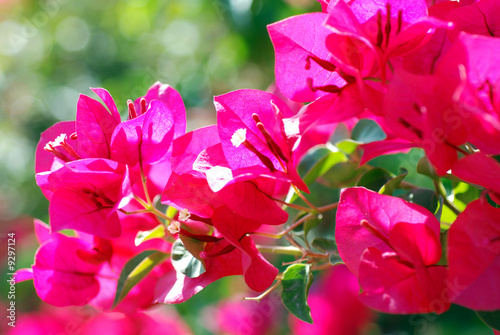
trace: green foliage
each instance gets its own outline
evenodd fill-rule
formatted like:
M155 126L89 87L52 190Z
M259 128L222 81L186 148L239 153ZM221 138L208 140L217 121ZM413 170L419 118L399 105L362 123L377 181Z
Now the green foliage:
M178 239L173 243L171 254L171 258L172 264L176 270L191 278L195 278L199 276L206 271L202 262L198 259L193 256L186 248L183 243L182 240Z
M495 310L497 311L476 311L476 313L482 321L492 328L493 328L500 331L500 310Z
M128 261L123 268L119 278L113 306L114 307L127 295L129 291L143 279L157 265L163 262L168 256L168 254L155 250L147 250L139 254Z
M307 303L308 292L313 280L313 276L310 270L310 265L306 264L295 264L288 267L283 274L283 278L281 282L282 288L281 298L284 305L291 313L301 320L312 324L313 322L310 311L310 308Z
M320 251L324 253L333 253L337 251L337 249L335 241L331 239L322 237L318 237L313 240L312 245L315 248Z
M439 220L441 216L441 213L443 205L443 201L442 197L432 190L420 188L416 188L403 195L402 198L408 201L419 205L427 209L436 216Z
M134 242L136 246L138 246L144 242L155 238L163 238L166 234L165 228L163 224L159 225L155 228L151 230L147 231L139 231L137 234Z
M399 175L395 177L390 180L380 188L379 192L380 194L391 195L397 190L404 178L408 175L408 171L404 168L400 168L400 175Z
M360 119L357 123L352 130L351 135L351 139L359 143L371 143L371 142L384 140L387 136L381 128L375 121L368 119Z
M436 172L434 168L427 157L425 156L418 161L417 168L416 168L418 173L426 176L434 180L439 180L439 177Z
M382 168L376 168L366 171L357 182L357 186L361 186L377 192L388 182L394 177L390 173Z

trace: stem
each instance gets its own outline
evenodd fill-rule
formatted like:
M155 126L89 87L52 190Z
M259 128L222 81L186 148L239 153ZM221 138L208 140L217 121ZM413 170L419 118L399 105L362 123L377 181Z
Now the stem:
M149 204L139 197L135 195L134 196L135 200L137 200L144 208L144 210L142 210L131 212L121 211L126 214L146 213L148 212L153 214L157 216L168 222L170 222L174 219L169 217L168 216L157 209L150 203Z
M311 271L315 271L324 270L329 268L334 265L330 264L332 263L325 263L323 264L311 267Z
M148 213L151 212L147 209L132 211L126 211L122 209L119 209L119 211L127 215L139 214L144 213Z
M317 207L312 204L300 191L296 186L292 184L292 186L297 195L312 209L315 211L317 211Z
M170 222L174 220L174 219L169 217L165 214L160 211L154 207L150 207L149 211L153 214L159 217L168 222Z
M302 223L315 216L315 214L311 213L308 214L304 216L299 220L283 231L279 233L275 234L266 233L262 232L255 232L249 233L249 234L261 236L276 239L280 239L290 231L297 227L298 226Z
M313 212L314 210L310 208L305 207L298 205L290 203L288 203L285 201L269 196L269 198L277 202L285 205L288 207L308 212Z
M285 255L299 256L299 257L303 255L302 251L292 246L268 246L256 245L257 249L262 253L278 254Z
M451 202L447 199L446 192L442 183L440 179L432 181L434 182L435 189L438 194L442 196L443 200L443 202L454 214L459 215L461 212L456 206L455 204Z
M304 222L314 217L315 215L312 213L310 213L304 216L289 227L282 232L280 233L281 237L297 227Z
M339 202L328 205L320 207L317 208L319 209L317 209L319 213L321 213L334 209L338 207L338 203Z
M266 237L274 239L281 239L282 237L281 233L275 234L266 233L262 232L251 232L253 233L248 233L250 234L260 236Z
M146 200L149 205L152 205L152 202L150 198L147 186L147 177L145 176L142 164L142 162L139 162L140 172L141 176L141 180L145 194Z
M277 281L270 287L264 292L260 295L256 297L245 297L241 300L261 301L259 300L261 300L274 290L274 289L278 287L282 280L282 275L278 275L276 278Z
M135 195L134 194L134 199L140 203L145 209L149 211L149 209L151 206L151 205L147 203L142 199L139 197Z

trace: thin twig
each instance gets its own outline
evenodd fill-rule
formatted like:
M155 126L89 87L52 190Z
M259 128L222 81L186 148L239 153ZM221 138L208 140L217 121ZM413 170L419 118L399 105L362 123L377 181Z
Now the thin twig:
M434 181L434 186L437 193L443 198L443 202L454 214L458 215L462 212L456 207L456 205L448 200L445 192L444 187L440 179L439 181L435 180Z
M282 275L278 275L276 278L277 281L270 287L264 292L260 295L256 297L245 297L241 299L243 300L259 301L261 300L274 290L274 289L278 287L282 280Z

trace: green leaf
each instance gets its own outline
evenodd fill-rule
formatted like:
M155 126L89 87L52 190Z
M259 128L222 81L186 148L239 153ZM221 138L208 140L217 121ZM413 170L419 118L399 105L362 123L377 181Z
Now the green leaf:
M359 143L368 143L376 141L384 140L387 136L382 129L375 121L368 119L360 119L357 123L352 130L351 137L353 140Z
M419 161L417 164L417 173L427 176L434 180L439 180L440 177L437 174L433 166L430 162L427 156L423 156Z
M281 298L285 307L294 315L301 320L311 324L313 323L310 311L310 308L307 303L307 298L310 286L311 286L313 279L309 264L295 264L288 267L283 274Z
M326 156L324 157L315 164L307 173L303 179L306 184L309 185L313 182L319 177L331 169L335 165L338 163L347 161L347 157L343 153L339 152L331 152Z
M335 254L333 253L329 255L329 261L332 265L343 264L345 263L343 261L338 254Z
M390 181L393 177L389 172L384 169L380 168L376 168L369 170L363 174L357 182L357 186L362 186L374 191L378 192L386 183Z
M303 179L306 185L311 185L316 179L324 174L330 170L334 166L339 163L347 161L347 157L343 153L339 152L333 152L325 148L321 148L316 151L319 154L316 156L310 156L310 157L320 158L315 163L311 165L309 164L310 168L304 176ZM295 194L288 200L291 202L295 201L299 197ZM325 155L321 155L325 152L321 149L325 149L329 152Z
M340 150L346 153L347 154L352 154L357 148L360 144L360 143L351 139L347 139L336 143L335 146Z
M301 177L304 177L314 166L317 162L321 160L330 153L333 151L324 146L319 146L311 149L304 156L301 160L299 166L297 167L297 171Z
M335 240L330 239L322 237L318 237L313 240L312 245L315 248L324 253L332 253L337 251L337 247L335 241Z
M307 236L310 231L316 227L321 223L321 219L317 217L315 217L311 219L306 221L304 224L304 237L307 238Z
M174 218L178 211L175 207L169 206L168 206L166 211L166 215L171 218Z
M419 205L427 209L437 216L437 215L441 216L442 206L443 201L442 197L438 195L434 190L418 188L411 191L402 196L402 198L408 201Z
M142 243L148 240L156 238L162 238L166 235L166 231L165 230L164 225L160 225L155 228L151 230L147 231L139 231L136 236L134 243L135 243L135 246L139 246Z
M177 239L172 246L171 257L172 264L175 269L190 278L195 278L199 276L206 271L201 261L194 257L185 247L181 239Z
M335 165L326 173L321 178L331 183L330 187L334 187L336 188L341 185L350 184L355 180L356 180L359 175L364 169L358 169L356 164L352 164L354 163L347 161L345 162L341 162Z
M500 331L500 310L495 310L497 311L476 311L476 313L482 321L490 327L492 328Z
M329 143L336 145L336 143L340 142L346 139L350 138L350 131L346 126L344 123L338 123L334 131L329 140Z
M163 262L169 255L165 253L155 250L147 250L137 255L128 261L123 268L118 281L118 284L113 304L113 308L127 295L129 291L147 275L157 265Z
M404 168L400 168L400 175L397 176L388 181L388 182L381 187L378 193L388 195L392 195L394 192L399 186L403 180L408 174L408 170Z

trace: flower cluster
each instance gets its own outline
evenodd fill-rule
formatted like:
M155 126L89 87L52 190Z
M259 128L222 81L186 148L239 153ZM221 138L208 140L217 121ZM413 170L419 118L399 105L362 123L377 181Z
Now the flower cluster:
M49 201L50 227L36 220L36 232L41 244L32 269L22 270L17 278L32 279L40 299L57 306L90 304L101 309L133 312L156 303L181 303L209 284L225 276L242 275L249 288L261 292L283 284L282 300L289 311L307 321L308 308L287 303L290 293L295 301L308 292L310 271L336 264L336 255L358 279L362 292L358 298L365 305L384 312L401 314L445 312L452 302L479 311L500 310L500 208L500 126L499 7L494 0L428 3L423 0L402 1L390 0L320 0L323 12L294 16L268 26L276 57L274 93L245 89L214 97L218 123L186 133L185 109L180 95L168 85L154 83L145 96L128 102L128 118L122 122L116 106L107 90L93 89L105 105L82 94L77 105L76 121L58 123L43 133L36 154L36 181ZM323 192L312 186L336 167L360 162L353 175L374 158L419 147L426 153L416 170L428 176L436 188L435 197L455 215L452 222L439 221L441 215L394 191L419 188L403 181L404 173L368 190L366 184L333 178L332 192L339 193L339 203L315 204L304 194ZM382 130L385 138L366 142L344 153L323 144L342 127L354 135L361 119L369 119ZM443 180L453 181L483 191L458 209L443 187ZM333 246L326 239L307 240L313 225L335 211L331 222L326 222L335 239ZM282 274L260 251L298 256ZM259 246L253 241L256 235L287 239L292 246ZM318 145L330 152L319 161L311 154ZM288 223L288 227L278 234L269 233L269 229ZM293 231L302 225L304 233L301 242ZM309 167L305 173L296 170L300 163Z
M425 1L333 1L322 1L323 12L291 17L268 27L276 52L276 79L278 87L291 100L311 103L295 116L302 134L319 122L331 124L353 118L369 118L377 122L387 136L385 140L364 145L363 163L379 155L416 147L423 148L437 175L458 177L463 181L482 186L486 192L482 198L471 203L452 225L448 235L448 267L437 265L441 257L440 226L432 214L396 198L371 193L363 189L351 188L342 193L337 215L336 238L340 255L351 271L358 276L363 292L360 297L369 306L390 313L406 313L445 312L451 301L480 311L499 309L499 284L491 273L499 270L498 233L491 230L500 223L498 210L487 203L485 194L498 203L500 166L494 155L500 154L500 107L499 103L500 69L497 64L500 41L495 22L500 8L494 1L460 2L443 1L429 7Z

